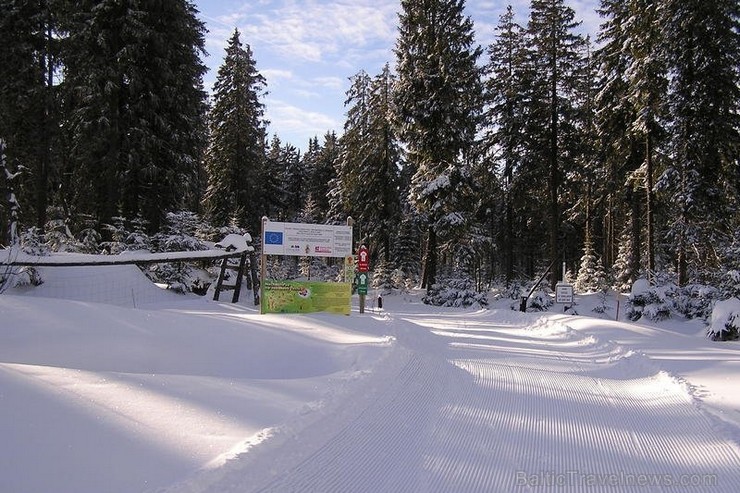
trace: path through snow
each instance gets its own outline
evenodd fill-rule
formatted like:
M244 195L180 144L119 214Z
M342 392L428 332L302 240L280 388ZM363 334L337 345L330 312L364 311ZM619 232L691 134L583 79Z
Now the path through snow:
M175 492L392 492L629 491L740 491L740 449L726 434L721 423L704 410L684 383L658 368L651 359L548 318L515 312L482 311L471 313L400 313L376 315L367 330L396 336L398 343L379 368L361 379L355 389L322 411L307 426L285 427L250 453L171 489Z

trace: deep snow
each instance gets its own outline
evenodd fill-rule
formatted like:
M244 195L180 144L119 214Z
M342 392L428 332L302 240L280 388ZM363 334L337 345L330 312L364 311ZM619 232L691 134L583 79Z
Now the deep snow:
M384 307L350 315L260 315L247 296L238 304L168 293L150 284L134 266L44 268L45 285L0 294L0 492L89 492L410 491L739 491L740 483L740 394L734 389L740 373L739 344L708 341L699 322L672 320L649 326L615 321L615 307L605 315L613 320L555 313L518 313L503 301L497 309L440 309L421 304L415 295L384 297ZM579 314L592 315L590 297L577 297Z

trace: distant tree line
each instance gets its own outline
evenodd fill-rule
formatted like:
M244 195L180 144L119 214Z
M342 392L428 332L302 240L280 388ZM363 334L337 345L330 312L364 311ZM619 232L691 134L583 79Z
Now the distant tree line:
M638 278L670 272L682 286L692 282L718 283L725 272L740 270L740 120L740 4L739 0L600 0L602 23L594 41L583 33L572 9L565 0L533 0L522 25L511 5L501 13L490 46L476 45L474 27L462 0L401 0L395 58L377 76L361 71L349 77L344 130L311 139L305 152L268 134L262 99L267 90L250 47L233 31L209 101L203 87L204 26L191 2L183 0L34 0L1 0L0 9L0 133L10 165L23 164L29 171L14 183L22 225L44 231L52 220L63 220L73 235L93 228L104 236L115 218L128 218L152 232L159 230L167 212L190 210L217 226L229 225L258 233L260 218L338 224L353 216L357 238L371 248L378 281L393 284L416 282L429 289L441 275L463 275L482 288L498 280L508 285L519 279L530 279L552 264L551 285L558 280L561 261L581 277L596 271L618 289L627 288ZM9 242L4 225L0 243ZM8 209L0 218L7 225Z

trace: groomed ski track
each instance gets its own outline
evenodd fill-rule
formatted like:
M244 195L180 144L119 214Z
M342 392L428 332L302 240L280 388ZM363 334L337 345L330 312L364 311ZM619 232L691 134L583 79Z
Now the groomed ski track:
M190 483L182 490L218 492L401 492L622 491L740 491L740 450L719 421L709 415L682 380L664 372L649 358L607 340L569 328L566 320L509 312L483 310L476 312L442 312L438 314L398 313L368 315L368 332L393 335L397 340L389 355L371 373L350 377L342 395L328 396L326 407L306 415L300 425L277 430L272 438L221 469Z

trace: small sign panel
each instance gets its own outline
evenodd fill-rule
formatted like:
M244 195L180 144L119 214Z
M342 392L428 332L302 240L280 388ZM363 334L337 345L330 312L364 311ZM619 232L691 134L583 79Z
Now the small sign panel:
M358 262L358 272L367 272L369 269L369 253L366 247L363 244L359 249L357 254Z
M357 276L357 290L358 294L362 295L366 295L368 291L369 278L369 274L365 272L360 272Z
M353 255L349 255L345 257L344 268L344 276L345 282L351 282L355 277L355 259Z
M556 285L556 303L567 304L572 304L574 296L573 285L561 283Z

